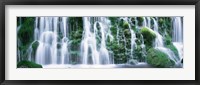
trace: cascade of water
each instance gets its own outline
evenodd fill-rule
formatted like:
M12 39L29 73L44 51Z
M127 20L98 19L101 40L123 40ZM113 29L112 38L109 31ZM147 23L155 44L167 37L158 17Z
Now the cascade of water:
M156 35L155 44L155 48L167 54L169 59L173 60L176 64L178 59L179 58L177 58L173 52L174 51L172 51L169 49L164 47L163 41L163 37L159 34L158 29L158 25L157 21L153 18L154 26L154 32Z
M159 34L158 29L158 25L157 21L153 18L154 26L154 32L156 35L155 43L155 47L164 47L163 41L163 37Z
M101 45L100 50L101 62L104 64L109 64L110 62L109 57L109 53L107 49L106 48L106 43L105 36L106 38L105 34L110 34L108 32L109 26L108 28L108 23L106 19L106 18L101 17L100 19L101 23L99 23L101 30L100 28L101 32Z
M19 18L19 26L17 28L17 32L20 30L22 22L22 18L20 16Z
M90 64L88 63L97 64L109 64L113 63L110 61L112 61L109 55L110 55L110 54L106 47L106 41L109 36L110 41L114 40L113 39L113 37L109 31L110 25L110 21L106 18L102 17L96 18L94 20L94 24L91 23L91 18L89 17L84 17L83 20L84 24L84 28L83 37L81 44L81 54L83 58L83 62L81 63L86 64ZM96 38L96 36L102 36L101 37L100 48L97 48L97 43L98 45ZM100 29L97 29L97 25L98 25ZM98 34L98 33L102 33L99 35ZM94 31L91 31L92 30ZM93 59L90 59L91 58ZM90 61L91 60L93 61Z
M92 29L90 19L92 18L88 17L83 17L84 30L83 34L83 38L81 42L81 54L83 59L82 62L84 64L89 64L89 63L89 59L92 58L92 62L90 62L91 63L96 64L100 64L99 54L97 50L96 37L95 35L97 34L95 33L97 29L95 28L96 29L92 28L94 29L94 34L91 30L91 27Z
M181 17L173 17L173 29L174 27L173 32L173 42L183 42L183 35L182 24Z
M127 20L130 20L128 18L124 18L124 20L127 24L128 22L128 27L131 33L131 56L133 59L133 55L135 46L136 42L135 44L136 37L135 32L131 29L131 25L129 23L131 22Z
M117 33L116 37L118 45L119 45L119 29L120 31L118 24L117 26Z
M21 61L21 53L19 48L17 48L17 61ZM22 24L22 19L23 18L19 17L19 26L17 26L17 33L20 29ZM20 40L21 39L17 39L17 46L20 46L21 45Z
M151 18L149 17L147 17L147 27L150 28L151 28Z
M173 44L177 49L179 54L180 60L182 59L183 55L183 29L182 24L181 17L173 17L173 38L172 36L173 40Z
M36 62L43 65L46 64L56 64L58 63L57 50L57 42L58 44L57 38L58 34L57 30L58 26L58 17L37 17L35 21L34 37L35 41L38 41L39 43L39 45L36 51ZM69 57L65 54L68 54L68 52L66 36L61 40L63 40L62 45L62 53L61 51L62 58L62 62L63 64L65 60L67 59L64 59ZM62 30L66 30L66 28L67 27L63 26ZM38 22L40 22L39 29L38 26ZM62 34L65 35L66 35L66 31ZM67 20L63 20L61 21L65 21ZM67 23L66 21L65 24ZM67 60L66 62L68 62Z
M53 64L57 64L57 59L58 61L57 56L58 56L57 53L57 49L58 51L57 46L58 42L57 41L58 33L57 35L58 31L57 33L58 25L58 17L53 17L53 28L52 26L53 30L52 30L55 36L54 35L55 40L53 40L53 41L54 44L52 44L52 48L55 50L52 52L53 57L52 55L52 62ZM65 52L68 53L68 51Z
M146 19L147 18L143 17L143 27L147 27L147 24Z
M36 17L35 20L34 35L34 40L39 40L39 34L38 23L38 19L40 18Z

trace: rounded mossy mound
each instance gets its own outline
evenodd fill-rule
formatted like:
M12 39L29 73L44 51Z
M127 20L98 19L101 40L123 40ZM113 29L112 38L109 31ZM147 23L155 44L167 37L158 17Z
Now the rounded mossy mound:
M149 29L151 28L143 27L140 31L143 36L144 39L144 43L148 46L152 46L154 41L156 37L156 34L152 31Z
M34 62L28 61L21 61L17 64L17 68L42 68L42 65L38 64Z
M128 29L129 27L129 23L128 22L124 22L123 24L123 28Z
M148 50L147 57L147 63L155 67L162 68L166 68L173 67L175 64L175 62L169 59L167 54L163 53L163 52L153 48L152 48Z

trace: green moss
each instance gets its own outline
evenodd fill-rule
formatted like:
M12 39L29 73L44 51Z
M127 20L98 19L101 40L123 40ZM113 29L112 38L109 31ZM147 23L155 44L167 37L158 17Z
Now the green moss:
M163 24L164 23L164 19L163 18L159 18L158 22L159 24Z
M36 62L26 61L21 61L17 64L17 68L42 68L42 65L38 64L34 63Z
M129 23L128 22L124 22L123 24L123 28L128 29L129 27Z
M175 62L174 62L167 57L167 54L164 53L156 49L152 48L148 50L147 57L147 63L155 67L164 68L173 67L175 64Z
M144 40L144 42L146 45L151 47L152 46L154 41L156 37L156 34L152 31L146 27L143 27L140 31L143 36Z

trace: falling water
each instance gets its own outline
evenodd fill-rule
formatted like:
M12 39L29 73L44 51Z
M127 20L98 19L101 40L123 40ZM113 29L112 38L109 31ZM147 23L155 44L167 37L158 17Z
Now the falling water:
M110 59L109 52L106 47L106 34L109 38L110 36L111 41L113 40L113 36L110 34L109 29L108 19L103 17L100 17L94 20L94 24L91 23L91 18L89 17L84 17L83 20L84 24L84 28L83 39L81 43L81 55L83 55L83 62L81 63L86 64L91 64L89 63L96 64L111 64L112 59L111 61ZM98 32L102 33L100 35L101 37L100 48L97 48L97 42L96 38L97 32ZM98 31L97 27L97 23L98 24L100 28ZM91 60L93 61L88 61L91 59L89 58L93 58ZM93 32L90 30L94 30Z
M181 61L183 54L183 29L182 24L181 17L173 17L173 38L172 36L173 40L173 44L177 49L179 54L180 60Z
M35 22L34 37L35 41L38 41L39 43L39 45L36 52L36 62L43 65L46 64L57 64L58 59L57 55L58 56L57 52L58 52L57 46L58 42L57 39L58 35L57 31L58 25L58 17L36 17ZM64 37L63 36L62 43L61 41L62 47L61 52L62 59L61 61L63 65L65 60L65 63L67 63L70 61L67 61L69 57L68 54L68 41L66 36L67 30L66 26L67 22L65 21L68 19L64 18L62 19L63 25L61 28L63 31L64 29L64 33L62 33ZM40 23L38 28L38 22Z

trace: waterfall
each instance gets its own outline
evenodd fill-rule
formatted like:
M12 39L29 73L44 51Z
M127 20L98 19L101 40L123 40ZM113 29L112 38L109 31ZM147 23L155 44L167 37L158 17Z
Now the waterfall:
M174 17L172 18L173 20L173 36L172 37L173 41L173 45L177 48L180 59L180 63L183 55L183 29L182 24L181 17Z
M26 53L21 52L18 47L17 53L17 57L18 61L24 60L27 58L26 60L35 62L44 66L51 65L71 66L82 65L87 66L114 65L123 64L130 65L134 65L132 64L138 65L142 62L148 64L145 58L147 55L147 49L154 48L159 50L166 54L167 54L168 58L175 62L176 64L179 63L182 58L183 54L183 32L182 17L172 17L172 35L173 45L177 48L179 57L176 56L174 52L165 45L162 31L164 30L159 28L160 25L159 18L155 17L117 17L114 25L110 17L84 17L80 18L68 17L35 17L34 22L33 33L31 42L29 42L26 48ZM155 33L156 37L154 42L153 42L152 46L145 46L146 41L144 41L146 36L142 36L141 30L143 27L147 28L153 33ZM21 27L22 23L20 18L20 23L17 28L17 32ZM35 43L38 44L36 49L33 49ZM17 45L21 45L21 41L19 39ZM20 57L24 54L28 57ZM77 37L79 39L73 39Z
M173 52L174 51L172 51L168 48L164 47L163 38L159 33L158 30L158 25L157 21L153 18L152 17L154 24L153 28L154 30L155 35L156 33L155 45L155 49L157 49L163 52L168 55L168 58L172 60L176 63L178 62L178 59Z
M125 17L127 18L123 18L123 21L124 19L125 23L128 23L128 28L131 34L131 43L130 56L131 59L134 59L134 50L136 46L135 39L136 41L136 35L131 26L130 23L131 22L129 18ZM126 44L126 40L124 40L125 42ZM126 50L128 50L127 47ZM125 37L124 36L124 38L125 38ZM126 48L126 45L125 46ZM129 62L129 61L128 60L128 62Z
M111 41L113 37L112 36L108 31L109 31L109 28L108 19L103 17L100 17L94 20L94 24L93 25L90 17L85 17L83 18L84 26L83 39L81 43L81 54L83 58L83 62L81 63L86 64L91 64L89 63L95 64L111 64L112 59L111 61L110 59L109 52L106 47L106 35L107 35L112 38L111 39ZM98 45L96 37L98 37L97 33L99 32L102 34L98 35L101 36L100 48L97 48L97 43ZM97 24L98 24L100 29L97 28ZM90 30L94 30L93 32ZM93 59L90 59L91 58ZM90 60L92 61L89 61Z
M36 17L35 22L34 35L34 39L39 42L39 45L36 52L36 62L43 65L44 64L56 64L61 61L63 63L61 64L67 63L69 62L68 49L68 40L66 35L67 33L66 29L67 30L66 26L67 22L66 23L67 19L65 18L62 19L63 25L61 28L61 30L64 30L62 34L63 34L64 38L63 36L62 43L61 41L62 47L61 52L62 60L59 61L58 53L57 45L58 43L57 39L58 35L57 29L58 31L58 26L59 20L58 22L58 17ZM38 23L39 21L39 25L38 27Z

